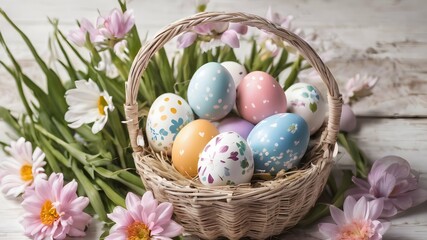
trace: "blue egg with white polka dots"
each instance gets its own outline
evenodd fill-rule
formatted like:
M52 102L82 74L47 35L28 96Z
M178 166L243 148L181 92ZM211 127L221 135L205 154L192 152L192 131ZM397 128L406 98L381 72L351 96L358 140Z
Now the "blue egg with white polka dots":
M307 149L310 136L308 125L303 118L298 115L291 113L279 113L271 116L263 120L256 125L250 133L247 139L248 144L252 150L254 156L255 168L255 173L268 173L274 176L281 170L285 170L286 171L297 167L300 161Z
M201 118L209 120L218 120L223 118L232 110L235 103L236 95L236 88L232 77L228 70L219 63L213 62L202 65L195 73L190 82L187 93L188 103L195 113Z

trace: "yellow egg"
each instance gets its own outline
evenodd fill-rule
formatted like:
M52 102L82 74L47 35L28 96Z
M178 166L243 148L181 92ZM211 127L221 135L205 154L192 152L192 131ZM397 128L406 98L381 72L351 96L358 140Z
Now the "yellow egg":
M191 178L197 176L197 169L199 157L207 143L219 133L216 127L210 122L206 120L202 119L198 119L187 124L177 135L173 145L172 152L172 162L177 171L186 177Z

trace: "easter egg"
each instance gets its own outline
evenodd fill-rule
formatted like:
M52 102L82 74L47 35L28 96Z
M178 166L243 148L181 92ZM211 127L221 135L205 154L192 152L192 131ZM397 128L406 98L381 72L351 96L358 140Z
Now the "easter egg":
M217 127L220 133L231 131L238 133L238 134L246 140L249 134L254 127L255 126L251 123L241 118L237 117L227 117L222 120Z
M243 65L236 62L230 61L225 61L227 62L222 62L221 65L226 68L231 75L236 87L237 88L241 81L247 74L246 68Z
M285 93L287 99L288 111L299 115L306 121L308 125L310 130L310 134L315 133L322 125L325 119L327 108L327 104L326 102L318 90L312 85L305 83L296 83L291 86L287 89Z
M202 184L211 186L230 185L235 185L250 182L254 171L254 162L251 149L248 146L246 141L238 134L234 132L225 132L218 135L208 142L199 158L198 165L198 175Z
M236 93L235 85L231 75L221 64L215 62L211 62L203 65L195 72L190 82L187 93L189 104L195 113L201 118L211 120L218 120L226 116L232 109L235 103Z
M248 136L248 144L253 152L255 167L255 173L268 173L274 176L282 169L286 171L298 166L300 160L303 156L308 146L310 136L308 126L303 118L293 113L281 113L269 117L257 124Z
M175 94L170 93L166 93L159 96L153 103L150 109L147 117L146 130L147 138L150 145L157 152L163 151L169 155L170 155L173 143L178 133L185 125L194 120L193 112L187 102L181 97Z
M244 77L237 89L237 94L236 103L239 114L246 120L254 124L256 124L262 120L274 114L286 112L286 99L285 94L277 81L267 73L259 71L255 71L248 74Z
M187 124L178 134L173 145L172 152L172 163L176 170L186 177L191 178L197 176L197 167L199 156L208 142L214 137L219 134L218 130L213 124L206 120L202 119L198 119Z

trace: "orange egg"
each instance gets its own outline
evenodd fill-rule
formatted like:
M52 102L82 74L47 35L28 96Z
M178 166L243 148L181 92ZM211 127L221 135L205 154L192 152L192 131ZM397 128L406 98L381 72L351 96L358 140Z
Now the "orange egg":
M172 152L172 162L174 167L183 175L189 178L197 177L197 169L199 157L207 143L219 133L217 129L212 123L207 120L202 119L198 119L187 124L177 135L173 145Z

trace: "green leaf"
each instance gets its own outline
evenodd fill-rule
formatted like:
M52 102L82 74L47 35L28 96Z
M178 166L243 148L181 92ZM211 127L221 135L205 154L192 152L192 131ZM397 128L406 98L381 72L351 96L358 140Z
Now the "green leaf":
M76 162L72 162L72 169L79 183L83 188L87 197L88 197L92 207L98 215L98 216L101 221L106 221L107 219L105 208L100 195L98 191L96 189L93 184L86 175L85 175Z
M17 134L22 135L21 127L18 122L16 118L14 118L9 110L5 108L0 106L0 119L8 124Z
M297 76L300 70L301 64L302 60L303 62L303 57L300 55L298 55L298 57L296 61L295 60L292 66L292 69L287 79L285 80L284 89L286 92L286 88L287 89L294 84L297 78Z
M315 103L310 103L309 106L310 109L313 113L317 111L317 104Z
M352 140L348 139L346 134L342 133L338 133L338 143L344 147L355 163L356 165L356 175L357 177L366 178L368 174L370 167L369 162L366 158L362 152Z
M114 204L125 208L126 207L124 198L118 194L116 192L113 188L109 187L111 186L99 178L95 178L95 182L103 191L106 195Z
M59 60L58 60L60 63L66 70L72 81L73 80L77 80L78 78L76 74L76 71L63 45L58 36L58 20L55 20L49 19L50 24L51 23L54 28L54 35L55 41L58 45L61 52L65 59L66 59L67 65L61 61Z

